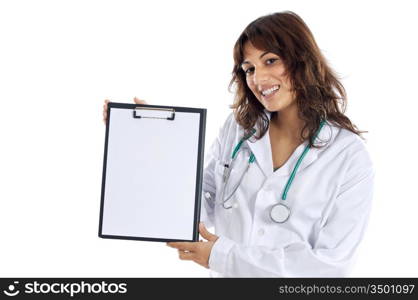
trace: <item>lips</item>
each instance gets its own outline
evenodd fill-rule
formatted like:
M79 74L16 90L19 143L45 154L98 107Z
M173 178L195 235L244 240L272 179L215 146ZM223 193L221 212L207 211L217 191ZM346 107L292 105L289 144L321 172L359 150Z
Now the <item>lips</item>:
M266 95L262 95L264 94L262 92L261 95L262 99L266 100L269 99L280 90L281 86L280 88L280 84L278 87L278 89L277 89L271 93Z

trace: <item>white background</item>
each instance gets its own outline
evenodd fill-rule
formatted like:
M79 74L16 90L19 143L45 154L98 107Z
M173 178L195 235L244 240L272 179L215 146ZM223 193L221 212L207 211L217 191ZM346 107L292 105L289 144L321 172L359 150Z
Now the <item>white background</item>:
M347 114L360 129L370 131L365 137L377 170L374 204L368 230L359 250L359 257L352 276L418 276L417 237L418 220L416 126L417 95L416 90L418 45L414 28L418 28L417 13L413 1L206 1L0 1L0 276L56 276L207 277L209 271L191 262L178 260L177 251L161 243L98 239L98 227L105 127L102 121L102 102L106 98L119 102L131 102L134 95L153 104L208 108L206 151L228 114L233 95L227 89L233 64L232 47L245 26L259 16L283 10L291 10L299 14L310 27L320 47L332 66L341 76L348 93L349 102Z

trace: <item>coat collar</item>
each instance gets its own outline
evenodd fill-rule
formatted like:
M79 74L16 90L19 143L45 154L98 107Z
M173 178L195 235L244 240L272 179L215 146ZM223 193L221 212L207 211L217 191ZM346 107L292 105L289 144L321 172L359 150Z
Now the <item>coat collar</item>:
M246 142L249 147L255 156L257 163L266 177L270 177L271 175L278 176L290 176L299 158L308 144L308 140L298 146L283 166L281 167L273 174L273 163L272 158L271 145L268 130L262 138L253 142L247 140ZM321 145L321 141L327 145L320 149L310 148L300 165L297 172L300 172L314 162L318 158L319 154L325 150L333 141L339 129L328 122L326 122L315 141ZM264 110L269 119L271 118L271 112ZM256 127L258 132L261 128Z

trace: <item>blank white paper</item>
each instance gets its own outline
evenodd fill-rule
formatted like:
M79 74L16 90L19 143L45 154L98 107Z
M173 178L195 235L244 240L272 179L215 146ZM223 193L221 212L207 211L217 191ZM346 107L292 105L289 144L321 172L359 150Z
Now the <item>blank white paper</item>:
M174 121L161 119L133 118L133 109L117 108L112 107L110 112L105 183L102 228L102 234L106 235L166 239L184 239L191 240L193 236L193 231L196 195L196 181L199 139L200 114L192 112L176 112Z

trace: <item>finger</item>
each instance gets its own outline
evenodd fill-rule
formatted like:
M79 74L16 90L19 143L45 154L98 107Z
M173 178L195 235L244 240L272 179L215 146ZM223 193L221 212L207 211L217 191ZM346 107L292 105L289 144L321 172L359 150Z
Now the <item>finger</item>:
M103 106L103 115L106 119L107 114L108 106L106 102Z
M134 102L137 104L147 104L145 100L142 100L136 97L134 97Z
M179 255L179 258L182 260L194 260L194 253L190 252L185 252L180 250L178 251Z
M185 251L194 251L196 248L196 243L192 242L171 242L167 243L167 245L173 248L179 249Z
M209 241L216 241L218 237L215 235L209 232L206 228L203 223L200 223L199 226L199 231L202 237Z
M167 243L167 245L173 248L179 249L185 251L183 250L190 251L195 251L196 247L196 243L192 242L171 242Z

